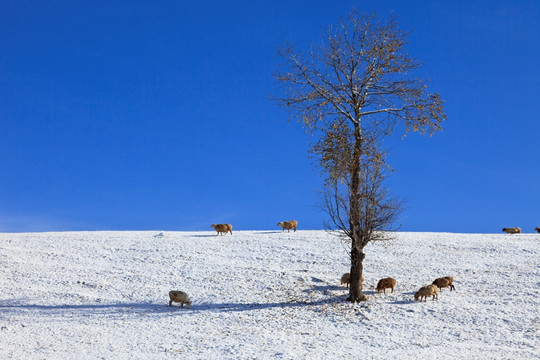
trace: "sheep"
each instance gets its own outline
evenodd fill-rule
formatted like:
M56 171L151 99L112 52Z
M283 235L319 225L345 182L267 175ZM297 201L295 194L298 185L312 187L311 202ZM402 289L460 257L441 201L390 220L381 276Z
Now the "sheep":
M539 227L535 227L535 229L539 234L540 232L540 228Z
M232 236L232 225L230 224L212 224L211 227L215 230L217 231L217 235L223 234L224 235L228 233L226 232L230 232Z
M291 220L289 221L280 222L276 225L282 227L282 233L286 228L290 233L290 229L294 229L294 232L296 232L298 223L296 220Z
M431 284L420 288L415 294L414 297L415 301L418 301L419 298L421 302L423 297L426 303L427 301L427 297L429 296L433 296L433 300L437 299L438 301L438 289L436 285Z
M385 278L380 280L377 285L376 287L377 293L381 293L379 292L382 291L385 293L385 289L387 288L391 288L392 291L390 292L394 292L394 288L396 284L396 280L392 278L388 277L390 278Z
M508 234L516 234L521 233L521 228L517 227L514 227L510 228L503 228L502 231Z
M341 278L341 285L346 284L346 287L349 288L350 284L350 273L345 273ZM364 281L364 276L361 276L361 282L363 285Z
M170 301L169 302L169 307L172 306L173 301L174 302L180 302L182 307L186 304L188 308L188 310L191 306L191 301L189 297L185 292L173 290L169 292Z
M434 280L432 284L437 286L440 290L440 288L450 287L450 291L455 290L455 286L453 284L453 277L449 276L445 276L447 277L438 278L435 280Z

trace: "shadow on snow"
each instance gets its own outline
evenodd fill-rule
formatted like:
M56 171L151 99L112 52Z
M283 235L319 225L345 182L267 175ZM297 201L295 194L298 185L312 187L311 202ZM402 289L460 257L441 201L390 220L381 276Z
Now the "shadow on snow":
M295 308L319 306L327 304L345 303L345 296L341 296L315 301L297 301L266 303L211 303L193 304L189 310L187 307L181 308L177 303L170 307L165 303L139 303L135 302L127 303L103 304L82 304L70 305L66 304L52 305L45 305L18 303L11 304L7 301L0 302L0 312L5 314L10 312L25 311L45 313L54 313L58 314L79 312L110 315L113 314L141 314L148 315L148 313L161 314L167 314L180 312L184 311L186 314L194 311L229 312L237 312L259 310L267 310L277 308Z

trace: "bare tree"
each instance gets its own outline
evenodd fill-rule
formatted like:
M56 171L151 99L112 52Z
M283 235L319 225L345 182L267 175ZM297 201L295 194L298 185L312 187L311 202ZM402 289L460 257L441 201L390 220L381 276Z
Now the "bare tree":
M369 242L381 239L400 213L401 207L399 201L391 197L383 183L389 170L386 160L386 153L382 147L382 140L399 129L405 136L410 130L429 135L441 129L441 122L446 119L443 109L443 102L438 94L427 93L427 81L414 76L413 72L422 66L419 62L407 55L406 47L408 34L400 30L393 18L384 19L375 15L364 15L353 11L349 16L334 27L330 27L320 45L312 48L306 56L288 44L277 51L284 62L275 76L282 88L282 93L274 99L287 108L291 119L299 120L317 139L311 151L317 157L320 168L325 177L323 208L330 216L330 226L351 240L351 283L349 301L356 302L365 300L360 279L363 272L364 248Z

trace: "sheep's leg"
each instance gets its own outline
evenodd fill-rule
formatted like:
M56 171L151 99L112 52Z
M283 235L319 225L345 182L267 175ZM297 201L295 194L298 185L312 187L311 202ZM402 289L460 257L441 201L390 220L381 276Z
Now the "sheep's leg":
M169 303L169 307L173 306L172 305L172 302L174 301L170 300Z

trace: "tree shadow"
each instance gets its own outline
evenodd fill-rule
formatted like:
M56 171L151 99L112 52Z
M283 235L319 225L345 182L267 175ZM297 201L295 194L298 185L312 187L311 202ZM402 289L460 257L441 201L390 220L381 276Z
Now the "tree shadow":
M134 302L130 303L100 304L78 304L74 305L68 304L50 305L28 304L7 304L4 300L0 305L0 311L5 312L20 310L24 310L44 312L78 311L87 311L99 313L103 312L107 313L134 312L146 312L150 311L155 312L165 312L168 307L168 304L146 303L138 303Z
M191 306L191 310L204 311L227 312L237 312L259 310L267 310L277 308L290 308L313 307L344 302L345 296L341 296L339 297L335 297L313 301L297 301L283 302L261 303L233 303L211 304L198 304Z
M85 315L92 314L99 315L103 314L108 316L113 315L137 315L146 316L150 314L159 315L164 315L174 313L182 313L187 314L194 311L201 312L238 312L260 310L265 310L277 308L295 308L319 306L327 304L339 303L344 302L345 296L339 296L313 301L292 301L265 303L211 303L193 304L189 309L186 305L182 308L180 305L174 304L169 307L168 303L140 303L134 302L126 303L104 304L83 304L71 305L67 304L51 305L28 304L22 303L9 304L5 301L0 302L0 312L7 314L20 311L24 311L37 312L46 315L68 313L72 316L74 312L81 312Z

